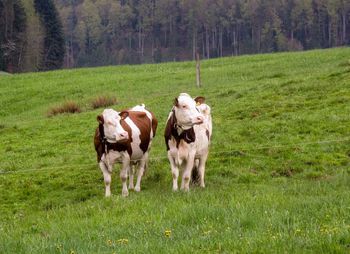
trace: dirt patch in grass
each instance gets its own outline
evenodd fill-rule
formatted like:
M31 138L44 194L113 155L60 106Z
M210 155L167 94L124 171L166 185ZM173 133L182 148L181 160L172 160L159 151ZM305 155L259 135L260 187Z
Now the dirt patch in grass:
M101 108L117 104L118 102L116 98L112 96L99 96L91 100L91 107L94 109Z
M271 172L271 176L274 177L291 177L296 174L303 172L303 170L301 169L296 168L292 168L288 167L289 168L280 168L275 170Z
M72 101L66 101L60 105L50 108L47 113L47 116L51 117L59 114L68 113L79 113L82 111L80 107L76 102Z

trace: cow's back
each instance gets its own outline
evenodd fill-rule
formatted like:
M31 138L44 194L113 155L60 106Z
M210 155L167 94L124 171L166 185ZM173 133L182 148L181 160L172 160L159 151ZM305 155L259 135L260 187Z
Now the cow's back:
M129 115L123 122L128 125L131 131L130 136L131 140L132 156L130 156L134 159L139 159L144 153L148 151L152 140L156 131L157 125L157 120L152 113L152 120L147 116L146 112L138 111L128 111Z

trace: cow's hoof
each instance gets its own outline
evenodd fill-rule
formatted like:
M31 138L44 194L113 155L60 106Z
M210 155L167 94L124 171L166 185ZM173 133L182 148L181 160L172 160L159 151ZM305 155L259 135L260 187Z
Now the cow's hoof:
M137 186L137 188L136 186L134 190L137 192L140 192L141 190L141 188Z
M176 187L178 186L174 187L171 189L175 192L178 191L178 187Z
M123 197L127 197L129 194L129 192L127 191L122 191L122 195Z

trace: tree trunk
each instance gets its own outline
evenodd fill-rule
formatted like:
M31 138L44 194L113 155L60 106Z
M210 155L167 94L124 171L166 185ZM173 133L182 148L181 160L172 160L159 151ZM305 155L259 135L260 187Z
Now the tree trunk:
M141 58L142 56L141 63L143 61L144 51L144 44L145 36L143 32L141 34Z
M219 36L219 56L222 57L223 55L223 31L222 27L220 27Z
M236 55L237 55L236 42L236 32L234 28L233 31L233 54Z
M167 32L165 28L164 33L164 47L167 48Z
M206 26L205 33L206 41L206 45L207 59L211 58L210 57L210 40L208 32L208 28Z
M202 35L202 58L205 58L205 40L203 32Z
M333 22L329 21L328 26L328 47L331 47L332 45L332 23Z
M154 55L154 50L155 52L154 47L154 38L153 40L154 36L152 36L151 52L153 64L155 62Z
M196 33L194 30L193 33L192 37L193 37L192 43L193 49L192 47L193 55L193 59L195 59L197 50L196 34Z
M344 45L346 44L346 39L347 41L346 34L346 15L345 11L343 11L342 16L342 39L341 44Z
M141 28L139 23L138 34L138 50L139 54L141 51L142 37L142 33Z

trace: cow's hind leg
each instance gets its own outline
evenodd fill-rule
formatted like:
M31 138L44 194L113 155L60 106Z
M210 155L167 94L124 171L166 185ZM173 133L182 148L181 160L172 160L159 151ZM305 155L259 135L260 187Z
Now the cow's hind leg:
M199 163L198 168L200 179L200 187L204 188L205 186L204 180L205 172L205 166L208 154L207 152L206 154L202 155L200 159L199 158Z
M178 189L178 182L179 170L177 165L176 165L174 157L171 156L170 152L168 152L168 158L170 163L172 175L173 181L173 191L177 191Z
M129 167L129 189L133 190L134 188L134 172L135 172L134 168L135 166L133 165Z
M192 169L191 179L190 183L195 184L199 184L200 179L199 170L199 159L195 159L194 164L193 171Z
M122 163L122 168L120 172L120 176L122 183L122 196L124 197L128 196L127 180L128 173L130 169L130 159L125 156Z
M110 185L111 183L111 173L108 169L105 163L101 160L99 163L99 165L104 177L105 189L105 196L108 197L111 195Z
M141 190L141 186L140 186L143 174L144 174L145 167L148 160L148 152L146 152L143 156L140 162L139 161L139 166L137 180L135 188L135 191L138 192Z
M192 171L194 164L194 154L190 154L187 159L183 174L182 180L181 189L185 191L189 191L189 185Z

